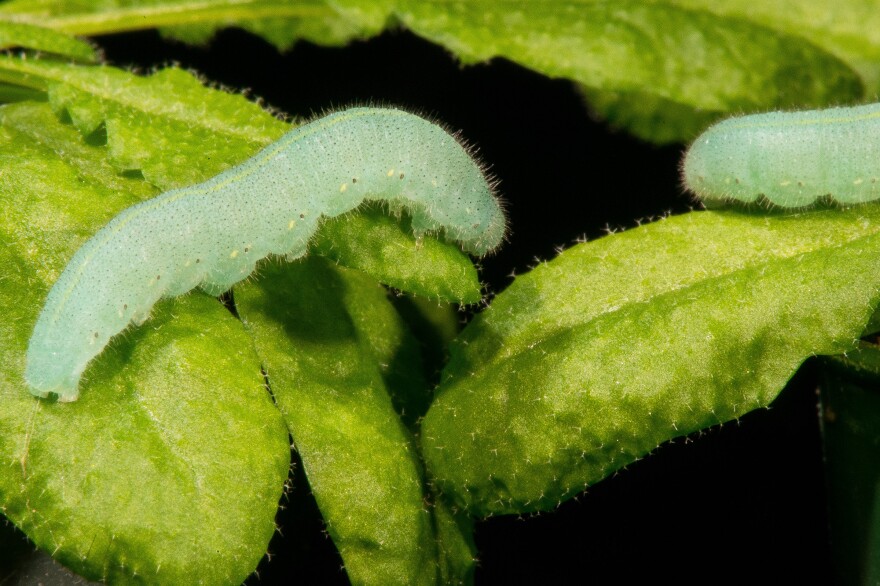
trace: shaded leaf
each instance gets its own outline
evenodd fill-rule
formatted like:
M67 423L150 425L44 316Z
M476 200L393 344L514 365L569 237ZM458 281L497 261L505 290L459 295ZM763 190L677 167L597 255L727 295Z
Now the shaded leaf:
M393 299L396 308L419 343L426 376L431 388L440 382L440 372L448 360L448 347L461 328L462 317L453 305L446 303L438 303L429 299L407 296L403 296Z
M322 259L313 258L285 267L267 267L262 279L236 288L236 307L254 338L276 400L288 424L315 497L353 584L433 584L439 569L431 514L426 509L421 463L412 438L395 411L389 393L389 375L397 361L411 372L398 392L424 392L418 356L406 355L416 348L381 287L364 274L335 268Z
M477 552L473 537L473 519L465 512L457 509L437 496L432 510L436 527L440 570L440 574L437 581L439 584L454 585L464 585L473 583Z

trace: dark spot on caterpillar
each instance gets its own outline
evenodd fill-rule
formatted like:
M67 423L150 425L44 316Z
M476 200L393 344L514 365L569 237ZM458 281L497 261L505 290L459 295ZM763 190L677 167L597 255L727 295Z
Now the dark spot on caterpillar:
M124 310L127 310L128 309L128 305L126 304L124 304L123 307Z
M355 184L357 183L357 178L352 178L352 183Z
M739 178L735 178L735 182L736 184L740 184L740 180Z
M94 332L94 336L96 339L99 338L99 332L95 331L97 332Z
M198 264L199 262L200 264L200 259L197 258L195 262Z
M404 173L400 173L399 175L399 179L404 179Z
M300 216L301 219L304 219L305 218L305 214L303 213L301 213Z
M245 247L244 250L245 253L249 252L250 248L249 247Z
M156 280L160 280L161 276L159 275L157 275L156 278Z

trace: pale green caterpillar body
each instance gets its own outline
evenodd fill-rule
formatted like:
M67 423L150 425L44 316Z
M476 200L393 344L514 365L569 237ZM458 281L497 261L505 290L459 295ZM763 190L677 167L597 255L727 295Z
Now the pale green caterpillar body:
M876 148L880 141L880 103L854 107L794 112L775 112L730 118L712 126L696 139L686 154L683 165L683 179L686 187L704 201L734 200L753 202L763 197L769 203L783 207L804 207L812 204L819 198L828 197L840 204L856 204L880 199L880 151Z
M29 343L25 379L32 394L44 397L54 392L62 402L77 399L79 382L87 364L105 348L110 339L132 323L140 325L160 298L178 296L198 286L215 296L250 275L258 261L271 254L286 255L289 260L304 254L321 218L338 216L370 200L385 200L391 209L407 209L416 235L440 231L474 255L483 255L502 242L507 224L492 184L467 149L441 127L405 111L388 108L355 108L335 113L294 129L247 161L195 186L172 190L121 212L78 250L49 293Z

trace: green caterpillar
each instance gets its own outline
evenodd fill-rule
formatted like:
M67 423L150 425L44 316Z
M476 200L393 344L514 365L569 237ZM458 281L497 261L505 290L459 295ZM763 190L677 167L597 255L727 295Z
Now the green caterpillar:
M200 184L171 191L121 212L79 249L49 293L30 340L25 377L32 394L43 397L55 392L61 401L76 400L81 376L89 361L100 353L112 338L131 323L141 325L158 299L180 295L198 286L212 294L220 294L253 272L256 262L271 254L284 254L289 260L304 255L321 217L334 217L352 210L366 200L383 200L393 209L406 209L411 215L415 234L442 231L470 253L482 256L502 242L506 227L503 211L481 167L457 140L437 125L398 109L355 108L335 113L295 129L247 161Z
M854 107L794 112L776 112L731 118L712 126L695 140L686 155L683 165L683 177L686 187L703 200L734 200L753 202L763 197L772 204L784 207L803 207L814 203L818 198L827 196L842 204L856 204L880 199L880 160L876 146L880 140L880 103Z

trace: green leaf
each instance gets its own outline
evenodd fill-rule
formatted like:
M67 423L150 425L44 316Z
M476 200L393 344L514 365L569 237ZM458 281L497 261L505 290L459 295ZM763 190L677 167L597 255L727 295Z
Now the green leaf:
M251 14L243 14L234 21L214 23L163 27L160 31L164 36L192 44L206 44L221 27L228 26L236 26L261 37L282 51L288 50L298 41L307 41L326 46L341 46L352 40L366 37L365 31L353 20L340 17L322 2L317 1L309 3L299 1L295 2L274 2L280 15L284 9L289 13L286 17L262 17L263 12L256 6Z
M356 214L349 214L326 221L310 247L311 251L337 261L345 266L366 272L382 283L418 295L447 302L476 303L482 299L481 288L476 269L467 256L455 246L430 238L417 239L413 237L408 218L399 223L376 207L366 207Z
M303 0L215 0L208 2L201 0L144 0L131 2L110 0L11 0L0 5L0 16L19 22L27 22L70 33L92 35L170 26L191 25L228 26L250 21L264 23L277 22L276 29L285 19L335 17L334 12L327 8L323 2Z
M21 59L4 55L0 60L0 76L14 82L27 79L25 85L38 89L49 89L51 102L56 111L67 110L76 126L85 134L93 133L108 116L124 118L137 113L150 115L156 121L182 123L211 131L222 137L253 143L261 146L273 141L290 128L287 124L270 116L256 104L239 95L225 93L207 88L193 75L178 68L167 68L145 77L108 66L85 66L38 59Z
M81 66L42 60L24 60L0 56L0 79L48 91L49 101L55 111L70 118L82 134L93 135L104 127L110 152L105 154L119 171L138 170L152 183L164 189L198 182L242 161L289 129L288 125L274 118L242 96L227 94L206 88L191 74L175 68L164 69L148 77L140 77L124 71L105 66Z
M543 3L466 2L444 3L442 10L432 3L402 2L397 16L414 31L451 49L466 62L477 62L501 55L552 77L567 77L585 86L610 91L650 91L659 97L700 109L725 111L746 105L774 104L833 99L842 95L862 95L859 80L843 63L805 43L739 20L718 18L708 13L679 9L668 5L629 0L622 2L560 2L550 11ZM732 54L730 46L746 49Z
M441 488L476 515L549 509L654 449L661 442L736 418L751 410L767 406L806 357L818 354L835 354L851 349L874 311L880 286L880 206L760 216L734 212L699 212L671 218L572 248L518 279L466 328L455 345L438 396L422 424L424 455Z
M164 36L195 44L206 44L220 28L237 26L261 36L283 51L300 39L328 45L341 45L355 38L364 38L365 32L351 19L344 18L320 0L223 0L208 2L201 0L167 0L132 2L105 0L98 2L87 0L11 0L0 5L0 20L8 19L16 23L30 23L69 33L95 35L153 28L159 28Z
M116 211L137 201L143 182L117 177L73 128L57 123L45 103L3 107L0 135L0 195L4 204L0 224L0 237L7 245L0 250L0 307L6 326L0 330L0 350L7 359L0 370L0 469L0 510L40 547L87 578L123 582L137 578L172 583L201 581L237 583L247 577L262 556L274 530L274 516L290 464L286 428L263 385L258 362L242 326L215 300L200 294L158 304L147 327L135 329L123 340L116 341L87 371L81 400L65 405L36 399L28 394L22 379L26 344L46 292L78 245Z
M15 131L21 136L22 144L34 143L52 152L57 157L63 159L75 179L69 180L78 182L80 178L109 190L114 194L109 206L117 209L138 201L148 199L157 194L155 188L139 179L120 175L107 159L104 150L88 144L76 130L69 125L60 123L55 115L45 103L21 103L17 105L0 108L0 124L10 130ZM104 218L109 218L112 211L98 208L89 212ZM60 209L54 209L53 213L63 214L65 208L61 202ZM22 181L25 181L26 174L22 172Z
M364 274L337 268L322 259L314 258L285 267L268 266L260 280L235 288L236 308L254 338L276 400L288 424L315 497L354 584L434 584L439 570L432 516L426 508L421 463L412 438L395 411L388 389L394 381L397 393L426 391L417 355L410 354L415 345L382 288ZM393 368L408 368L412 373L405 379L389 380Z
M858 0L846 0L830 5L777 0L761 3L760 8L744 0L667 0L660 2L589 0L571 0L549 3L500 0L440 1L408 0L338 0L299 2L288 0L226 0L212 3L190 0L126 3L107 1L101 3L16 0L0 6L0 17L74 33L95 34L161 26L169 35L193 42L206 42L218 27L236 25L260 35L284 50L300 38L329 46L377 34L387 27L402 24L422 37L446 47L466 64L504 57L549 76L567 78L581 85L594 106L613 123L655 142L689 140L711 120L729 113L787 107L819 106L864 99L880 90L880 38L877 11Z
M832 104L865 98L863 83L853 65L789 30L776 30L763 22L755 23L702 9L677 6L675 2L607 1L586 0L548 3L480 0L454 2L333 0L329 3L370 30L386 22L400 22L417 34L446 47L466 63L480 62L502 56L549 76L568 78L583 86L603 115L648 139L660 141L692 139L708 120L732 112L795 106ZM647 110L632 107L647 102Z
M448 585L459 585L472 584L476 563L476 546L473 539L473 519L464 512L449 504L439 497L435 497L435 502L432 510L437 534L440 574L437 583Z
M18 47L42 51L88 62L95 62L97 57L93 48L87 43L56 31L31 24L12 22L0 22L0 49Z

